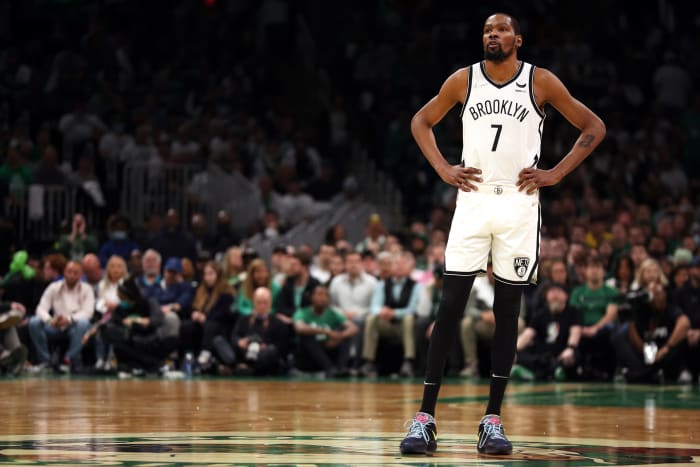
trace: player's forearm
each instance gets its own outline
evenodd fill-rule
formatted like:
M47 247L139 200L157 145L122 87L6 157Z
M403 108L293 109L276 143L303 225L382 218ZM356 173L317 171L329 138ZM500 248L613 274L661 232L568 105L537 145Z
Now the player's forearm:
M413 136L423 155L438 174L443 170L449 167L449 164L439 150L437 144L435 136L431 125L423 118L419 111L413 118L411 122L411 131Z
M586 159L602 141L606 134L606 130L603 122L596 118L595 121L583 128L579 137L570 151L552 170L556 173L558 179L561 180L570 173Z
M681 316L677 321L671 336L667 341L666 346L671 348L675 347L683 341L686 337L688 330L690 327L690 323L688 319L685 315L681 315Z

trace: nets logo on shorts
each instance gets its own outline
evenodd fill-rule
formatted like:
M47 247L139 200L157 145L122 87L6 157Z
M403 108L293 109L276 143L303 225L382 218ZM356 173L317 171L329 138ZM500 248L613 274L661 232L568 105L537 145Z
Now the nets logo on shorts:
M514 257L513 264L516 275L521 278L525 277L529 265L530 259L526 257Z

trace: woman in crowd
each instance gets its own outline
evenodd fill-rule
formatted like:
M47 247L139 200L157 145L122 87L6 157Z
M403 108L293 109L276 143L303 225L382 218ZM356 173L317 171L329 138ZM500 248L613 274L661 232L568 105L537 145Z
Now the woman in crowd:
M112 369L111 363L113 352L111 348L106 345L99 332L102 326L110 320L113 312L119 306L120 300L118 296L117 290L121 282L126 279L128 275L126 262L120 256L114 255L107 261L105 277L97 284L97 289L96 312L93 316L93 325L83 337L83 345L87 344L92 337L95 336L95 346L96 358L95 369L99 371L108 371Z
M253 303L252 299L254 291L260 287L265 287L270 289L274 303L280 288L279 284L273 281L268 267L264 260L260 259L256 259L251 261L246 272L246 276L241 286L237 300L236 306L238 313L248 317L253 309Z
M202 371L210 369L212 363L213 341L218 336L228 336L235 324L236 316L232 309L235 293L233 289L228 283L219 265L213 261L209 261L204 265L202 281L196 291L191 313L189 319L183 320L180 330L181 345L183 352L198 352L197 363Z

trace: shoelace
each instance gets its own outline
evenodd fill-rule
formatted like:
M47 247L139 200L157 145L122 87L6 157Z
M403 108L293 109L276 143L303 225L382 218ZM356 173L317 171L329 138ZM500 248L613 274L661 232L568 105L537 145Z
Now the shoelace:
M507 440L503 433L502 428L502 424L484 423L484 435L480 437L479 443L479 447L483 447L489 437L497 439Z
M404 425L404 428L406 428L410 422L411 423L407 437L412 437L417 438L422 437L427 444L429 441L429 437L428 433L426 429L426 424L413 419L414 420L407 420Z

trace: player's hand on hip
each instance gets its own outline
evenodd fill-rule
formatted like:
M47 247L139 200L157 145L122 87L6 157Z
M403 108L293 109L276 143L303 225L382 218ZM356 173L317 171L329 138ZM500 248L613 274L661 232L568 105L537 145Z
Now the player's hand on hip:
M444 182L456 187L464 191L477 191L478 189L476 184L481 182L484 180L480 176L482 172L481 170L473 167L464 167L461 165L452 165L442 173L439 174Z
M550 170L545 170L533 168L525 168L519 172L519 178L516 184L519 188L519 191L525 191L529 194L532 194L540 188L557 184L559 180L555 174Z

